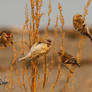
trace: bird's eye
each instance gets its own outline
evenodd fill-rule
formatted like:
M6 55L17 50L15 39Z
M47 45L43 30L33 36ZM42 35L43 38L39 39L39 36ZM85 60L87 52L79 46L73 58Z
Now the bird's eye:
M82 17L82 15L80 14L77 16Z
M87 26L85 25L84 23L83 27Z
M51 40L47 40L47 41L51 43Z
M58 52L59 55L61 55L61 52Z
M84 20L81 22L84 23Z

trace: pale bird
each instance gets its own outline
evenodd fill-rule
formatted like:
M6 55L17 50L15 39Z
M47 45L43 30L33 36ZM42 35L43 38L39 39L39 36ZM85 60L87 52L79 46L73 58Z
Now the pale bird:
M58 53L59 57L63 60L60 61L62 61L62 65L64 65L67 69L71 71L66 65L68 65L75 66L75 65L79 67L80 67L80 64L77 62L76 58L75 58L70 54L66 52L63 53L63 51L61 49Z
M22 61L25 60L30 59L30 61L34 60L40 56L42 56L48 53L51 47L51 40L47 40L44 42L36 42L31 48L27 54L28 55L26 55L18 60L18 61Z
M80 14L75 14L73 17L73 25L76 31L78 31L83 35L89 37L89 38L92 42L92 36L86 23L86 20L84 16Z
M0 46L2 46L6 47L12 44L13 44L13 34L9 32L3 31L0 33Z

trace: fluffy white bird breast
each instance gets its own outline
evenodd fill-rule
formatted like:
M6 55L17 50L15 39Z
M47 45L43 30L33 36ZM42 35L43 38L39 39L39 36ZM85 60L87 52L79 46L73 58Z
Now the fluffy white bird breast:
M40 43L35 43L32 47L29 52L25 57L25 58L29 58L30 57L32 59L36 58L38 56L46 54L50 49L50 45L49 47L46 43L42 43L38 44Z
M36 55L41 55L47 53L49 51L51 46L49 46L45 43L41 43L39 44L35 43L32 47L30 51L29 50L30 54L31 59L32 58L38 56Z

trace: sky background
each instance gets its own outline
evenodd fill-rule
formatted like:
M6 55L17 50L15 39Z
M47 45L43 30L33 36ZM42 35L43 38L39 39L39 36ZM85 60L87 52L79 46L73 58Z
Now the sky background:
M19 27L23 26L23 25L25 21L25 8L27 0L0 0L0 26L14 26ZM86 4L88 0L51 0L52 2L52 6L51 21L51 27L54 27L55 23L55 20L58 13L59 15L58 7L57 9L58 5L58 2L60 2L63 8L63 13L65 22L64 26L67 27L73 27L72 22L73 15L77 13L83 13L85 4ZM43 0L43 4L42 11L45 15L43 16L41 20L40 27L41 28L46 26L48 21L47 22L48 18L47 16L48 6L48 1L50 0ZM88 9L87 23L89 27L90 26L92 25L92 24L92 1ZM29 1L29 7L30 5L30 0ZM29 13L30 11L30 6L29 8ZM60 27L60 22L59 25Z

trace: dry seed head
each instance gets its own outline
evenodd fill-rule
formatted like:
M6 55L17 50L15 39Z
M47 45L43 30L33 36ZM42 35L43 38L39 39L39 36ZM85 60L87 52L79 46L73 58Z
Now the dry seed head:
M80 14L75 14L73 17L73 25L75 29L80 29L84 26L82 25L85 24L85 20L84 16L83 16Z
M0 45L4 46L5 47L9 46L13 44L13 34L10 32L2 31L0 34Z

